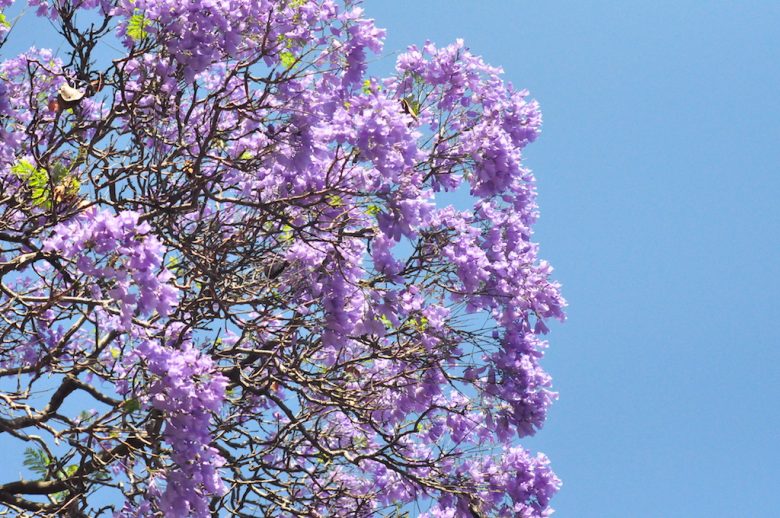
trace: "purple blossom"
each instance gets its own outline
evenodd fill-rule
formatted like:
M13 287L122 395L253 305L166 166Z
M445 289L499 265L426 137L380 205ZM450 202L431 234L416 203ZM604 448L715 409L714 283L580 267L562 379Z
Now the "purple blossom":
M149 399L150 406L163 412L167 421L162 435L172 448L171 458L174 466L165 472L166 487L159 497L159 508L170 517L200 516L209 517L208 498L212 495L221 495L225 489L219 472L225 461L215 448L210 445L212 439L209 429L212 413L219 412L223 403L227 380L216 371L212 361L198 352L187 337L171 337L165 346L154 340L143 340L131 356L144 363L152 377L152 381L144 397ZM180 340L182 344L177 348L174 343Z
M150 315L154 310L164 317L169 314L176 303L177 293L167 282L171 275L161 268L163 249L160 243L154 236L146 235L150 230L148 223L139 223L139 214L125 211L115 216L105 211L92 210L84 213L76 220L56 226L51 238L44 242L44 251L56 251L66 258L73 259L81 272L92 277L111 282L108 294L120 305L123 327L129 327L131 319L136 311L143 315Z
M209 516L242 501L240 512L285 516L376 516L422 501L434 502L423 516L549 516L550 500L560 485L546 457L523 450L517 441L540 430L557 395L542 364L549 319L564 319L565 301L532 236L537 215L535 177L523 164L523 148L540 135L540 107L459 41L441 48L429 42L400 54L391 78L368 76L370 54L382 51L384 34L354 1L277 0L85 0L67 5L92 16L111 15L106 30L118 35L128 52L103 71L103 91L94 84L98 65L72 50L66 66L49 51L33 49L0 65L0 187L11 195L0 206L3 247L0 267L9 280L0 300L8 315L0 348L0 366L8 372L34 368L93 384L106 392L90 426L62 419L74 438L108 453L132 444L132 453L117 454L109 469L126 501L118 516ZM29 4L59 27L70 22L63 2L36 0ZM65 203L32 204L31 192L65 199L63 178L82 188ZM60 91L65 83L85 88L83 99L65 102ZM470 194L459 209L446 205L452 190ZM79 506L91 493L68 489Z

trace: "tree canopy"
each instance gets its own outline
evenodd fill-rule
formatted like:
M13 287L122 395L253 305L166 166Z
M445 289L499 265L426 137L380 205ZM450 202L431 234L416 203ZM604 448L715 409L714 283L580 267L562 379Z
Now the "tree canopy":
M536 213L534 177L521 161L521 150L540 134L540 107L460 42L441 47L430 43L401 52L390 77L372 76L368 59L382 52L384 34L352 0L27 0L36 15L50 20L59 51L33 48L0 64L0 445L25 451L21 478L0 480L0 509L27 516L423 516L428 517L549 516L549 501L560 485L545 456L524 450L518 441L540 429L555 395L548 374L540 367L548 318L562 319L564 302L531 236ZM12 15L0 18L0 40L16 37Z

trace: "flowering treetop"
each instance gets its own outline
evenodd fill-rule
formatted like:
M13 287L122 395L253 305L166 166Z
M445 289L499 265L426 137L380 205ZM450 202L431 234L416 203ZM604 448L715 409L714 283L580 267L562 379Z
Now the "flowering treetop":
M539 430L555 395L541 361L547 318L562 319L564 302L531 236L537 214L533 174L521 164L521 150L540 133L539 106L458 41L442 48L430 43L402 52L390 78L370 76L366 60L382 50L384 35L353 1L313 0L27 0L37 15L51 20L63 45L58 53L37 48L0 62L0 399L0 442L25 449L26 478L0 482L0 504L25 515L206 516L548 516L550 499L560 485L543 454L529 454L517 441ZM450 191L468 192L469 206L457 208L440 201ZM10 17L1 18L0 39L14 38Z

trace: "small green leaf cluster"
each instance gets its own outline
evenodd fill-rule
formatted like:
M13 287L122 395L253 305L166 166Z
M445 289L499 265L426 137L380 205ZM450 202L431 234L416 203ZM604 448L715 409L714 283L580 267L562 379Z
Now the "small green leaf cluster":
M126 33L129 37L135 41L139 41L145 38L149 35L146 29L151 23L151 21L138 11L132 16L131 16L127 24Z
M80 186L80 182L70 174L70 170L63 165L59 163L53 165L50 173L45 169L36 167L29 160L21 159L11 169L12 173L25 182L30 191L33 206L50 209L54 201L61 201L78 193Z

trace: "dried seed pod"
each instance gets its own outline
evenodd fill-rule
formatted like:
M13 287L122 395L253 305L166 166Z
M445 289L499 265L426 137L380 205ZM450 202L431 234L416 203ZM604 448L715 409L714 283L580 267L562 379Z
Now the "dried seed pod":
M413 106L406 97L400 100L401 105L403 113L410 115L417 122L418 116Z
M89 95L93 95L101 91L104 87L104 77L102 73L98 73L97 78L93 80L89 83L88 90Z
M58 91L58 109L62 110L72 108L78 104L85 96L86 91L79 90L67 84L63 84Z
M72 87L64 83L59 90L59 95L64 101L73 103L78 102L85 97L85 92Z

